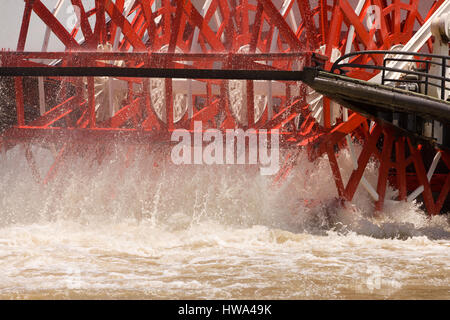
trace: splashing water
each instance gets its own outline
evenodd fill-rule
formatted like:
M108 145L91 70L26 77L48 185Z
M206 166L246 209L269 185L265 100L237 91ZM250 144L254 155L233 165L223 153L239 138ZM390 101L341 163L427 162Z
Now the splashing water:
M302 155L287 182L279 188L271 187L271 177L260 175L258 169L248 166L179 166L163 161L158 153L138 152L134 161L127 169L121 159L127 148L117 146L116 152L99 165L81 157L72 159L57 177L46 186L35 183L20 148L13 149L1 159L0 218L0 298L122 298L288 299L335 298L450 298L450 229L446 214L428 219L415 203L402 203L388 206L379 218L372 219L373 204L364 190L358 190L353 203L341 208L335 205L336 190L327 159L312 164ZM53 157L47 150L32 147L42 172L50 167ZM348 179L352 169L349 155L344 152L339 157L343 178ZM374 164L366 173L367 180L376 184ZM313 200L319 204L311 207L306 200ZM389 195L394 198L396 190L388 189Z

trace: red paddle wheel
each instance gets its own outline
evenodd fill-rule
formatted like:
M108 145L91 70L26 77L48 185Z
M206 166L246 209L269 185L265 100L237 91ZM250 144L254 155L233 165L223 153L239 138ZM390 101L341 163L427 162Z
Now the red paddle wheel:
M90 148L96 151L101 162L108 141L125 141L131 145L153 141L170 141L170 133L177 129L193 130L195 121L201 121L203 130L214 128L221 130L237 128L280 129L281 147L292 150L275 180L280 183L292 167L299 149L307 147L311 162L324 155L328 156L340 198L351 201L359 184L366 188L380 211L385 201L386 185L391 182L399 191L398 201L413 200L421 193L428 212L434 215L441 210L450 190L450 158L447 150L435 147L436 155L431 164L423 162L423 143L417 143L380 122L375 123L323 96L299 81L283 80L252 80L210 77L192 79L87 75L83 77L40 75L30 82L19 76L14 78L17 124L2 134L2 149L7 150L18 144L24 145L26 157L38 181L48 182L69 155ZM367 50L396 50L431 52L433 47L429 24L430 20L448 9L448 1L321 0L317 1L289 0L209 0L205 1L133 0L58 1L55 7L49 7L44 0L26 0L16 52L1 52L2 67L69 67L149 69L254 70L254 74L263 71L301 71L304 67L319 66L329 71L334 62L345 54ZM362 144L363 148L358 158L353 154L354 170L347 182L342 179L337 158L341 148L349 148L353 155L352 141ZM55 162L48 173L41 175L30 147L31 143L38 143L55 151ZM26 51L30 38L38 36L29 27L33 17L48 30L42 37L42 50L37 52ZM361 54L348 58L348 63L383 66L383 55ZM379 81L379 70L355 67L346 76L364 80ZM379 162L377 187L370 186L364 178L364 171L371 157ZM30 120L25 111L34 107L39 115ZM434 169L439 165L445 169L437 174ZM62 16L63 9L72 14ZM28 98L24 93L34 92Z

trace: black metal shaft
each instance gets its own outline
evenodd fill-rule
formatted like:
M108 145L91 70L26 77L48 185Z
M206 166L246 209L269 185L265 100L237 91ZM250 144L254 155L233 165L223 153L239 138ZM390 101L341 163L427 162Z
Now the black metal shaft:
M341 101L345 100L350 108L358 112L362 112L376 117L377 111L389 110L396 112L402 112L417 115L425 119L434 120L450 124L450 103L424 95L411 92L395 88L367 82L325 72L317 72L316 76L311 78L305 77L304 82L317 91L325 95L332 99Z
M102 76L117 77L152 78L175 78L198 79L225 79L248 80L267 80L290 81L302 81L305 77L304 71L258 70L241 70L219 69L198 69L158 68L146 68L92 67L0 67L0 76L25 76L82 77L98 77Z

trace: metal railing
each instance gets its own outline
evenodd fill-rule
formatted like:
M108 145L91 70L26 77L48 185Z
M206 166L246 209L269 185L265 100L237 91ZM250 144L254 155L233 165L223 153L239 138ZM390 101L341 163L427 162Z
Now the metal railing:
M344 69L365 69L380 70L382 74L381 83L383 85L389 82L398 83L415 83L420 85L424 85L424 94L428 95L430 85L440 89L440 98L445 101L445 91L450 89L447 85L447 82L450 83L450 78L446 78L446 71L450 66L447 62L450 62L450 56L437 55L433 54L412 52L404 52L384 50L371 50L369 51L363 51L355 52L344 55L335 61L331 69L332 74L337 70L342 74L346 74L351 70ZM383 58L383 65L371 65L355 63L348 63L350 58L365 55L389 55L393 56ZM411 70L389 67L389 62L402 62L421 63L425 64L425 68L421 69ZM418 76L418 79L394 78L386 78L386 72L397 73L404 76L409 75ZM441 75L430 74L429 72L432 65L440 66L441 71ZM421 59L416 57L421 57Z

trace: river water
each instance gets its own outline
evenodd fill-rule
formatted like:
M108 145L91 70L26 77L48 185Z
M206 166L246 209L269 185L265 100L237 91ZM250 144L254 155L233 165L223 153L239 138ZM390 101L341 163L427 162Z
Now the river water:
M271 177L260 175L257 168L239 165L219 166L176 166L161 160L157 153L141 153L125 168L121 156L124 150L119 147L101 166L82 157L71 159L45 188L34 181L20 148L9 151L0 161L0 299L110 299L437 299L450 299L450 230L448 216L443 215L428 219L415 203L391 204L374 219L372 202L364 190L358 190L354 202L341 209L333 199L337 194L326 158L311 165L302 153L287 182L276 189L271 184ZM34 147L34 154L42 172L49 167L53 159L48 151ZM344 177L348 177L352 167L348 155L344 153L340 157ZM366 173L366 179L376 184L375 164ZM390 196L395 196L395 190L389 189Z

